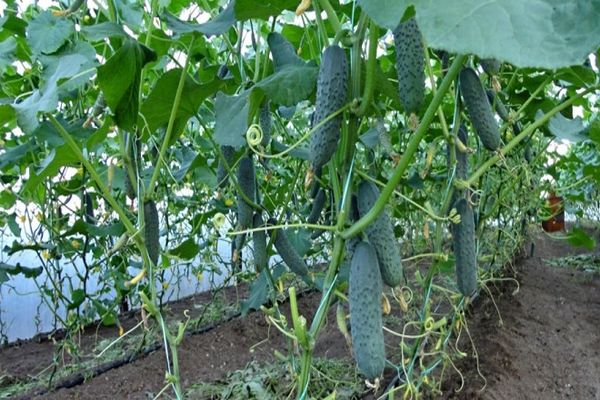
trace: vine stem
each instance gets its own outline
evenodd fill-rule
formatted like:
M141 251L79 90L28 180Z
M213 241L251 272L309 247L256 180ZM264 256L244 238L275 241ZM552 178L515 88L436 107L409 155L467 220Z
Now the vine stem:
M591 87L587 89L569 98L569 99L558 105L531 124L518 135L511 140L508 144L501 149L499 149L495 155L482 164L478 170L467 180L465 182L466 185L471 186L482 176L484 172L497 163L505 154L509 152L519 143L548 121L556 114L572 104L583 96L592 91L597 89L597 87Z
M325 12L327 15L328 19L331 24L333 29L336 34L342 30L341 25L338 17L329 0L319 0L319 3L321 7Z
M365 86L360 106L357 112L357 116L364 116L369 105L372 99L374 91L374 79L377 54L377 49L379 34L379 27L371 20L369 28L369 38L368 59L366 67Z
M413 135L392 176L382 191L380 196L370 211L350 227L340 233L341 238L348 239L360 233L381 213L402 177L418 148L421 141L425 136L432 121L446 93L468 57L465 55L459 55L454 60L448 72L428 107L417 129Z
M99 188L102 195L118 215L122 223L133 238L140 249L144 248L141 238L137 233L136 229L129 219L123 208L119 205L106 186L99 175L90 162L84 155L78 145L69 133L56 119L53 115L47 114L48 118L59 134L75 154L88 172L93 180Z
M194 37L192 37L189 47L189 51L186 58L186 61L182 70L172 107L165 135L160 150L156 167L153 172L151 179L149 183L148 189L145 193L145 198L150 198L154 187L160 173L161 169L159 165L160 161L164 163L164 158L171 139L177 112L178 111L185 82L187 75L187 68L189 64L190 54L194 41Z

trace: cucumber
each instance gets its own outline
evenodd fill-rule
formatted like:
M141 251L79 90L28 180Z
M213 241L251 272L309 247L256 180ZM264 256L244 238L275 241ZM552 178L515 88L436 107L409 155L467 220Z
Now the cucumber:
M400 100L407 114L412 113L418 113L422 106L424 101L425 87L425 75L424 71L425 61L424 50L421 33L414 16L406 21L399 24L393 32L394 40L396 51L396 66L398 78Z
M299 276L304 277L308 276L308 267L291 243L283 230L274 230L270 232L273 237L273 242L276 249L282 259L289 269Z
M531 150L531 145L529 142L525 145L524 152L524 158L528 164L530 164L533 158L532 149Z
M469 166L468 153L464 153L456 149L456 159L457 163L456 170L456 176L458 179L465 180L468 178L469 170ZM462 124L461 124L457 135L463 144L468 145L468 131L466 127Z
M485 72L489 75L497 75L500 70L501 66L501 62L493 58L488 58L486 59L480 59L480 61L479 62Z
M256 179L254 165L252 158L248 156L244 156L240 161L238 166L237 175L238 184L246 197L255 203ZM239 192L237 197L238 209L238 223L241 228L245 229L251 227L253 223L253 208L244 198Z
M137 190L137 180L139 172L139 168L141 153L141 141L136 133L128 133L126 140L126 151L129 159L125 161L130 164L134 172L135 180L132 180L129 175L127 167L124 168L125 176L125 189L127 197L132 200L136 198Z
M347 97L348 71L346 56L344 50L335 44L327 48L323 54L317 82L317 92L314 119L315 126L345 105ZM336 151L341 129L342 115L339 114L322 125L312 134L309 152L309 159L313 171L319 171L331 158Z
M271 137L272 121L272 117L270 112L269 103L268 101L265 101L262 106L259 113L259 124L263 133L261 144L262 146L266 146L270 143Z
M357 245L362 241L361 236L357 235L345 241L345 246L346 252L345 254L347 262L351 262ZM356 222L360 217L358 209L357 200L358 202L356 195L353 195L351 199L351 203L348 217L350 222Z
M316 196L313 201L311 211L307 219L307 223L312 224L316 223L320 216L326 201L326 193L324 189L320 188Z
M499 97L492 89L486 89L486 93L488 100L495 110L498 115L503 121L508 122L509 120L509 112L508 110Z
M357 246L351 261L349 281L349 296L350 322L353 352L356 362L361 373L369 380L374 380L382 375L386 360L385 352L382 317L381 295L382 291L382 280L376 252L368 242L360 242Z
M265 268L268 266L268 256L267 251L266 232L264 231L253 231L254 257L254 261L257 272L261 272ZM256 228L265 226L261 214L258 213L254 215L253 227Z
M466 108L472 124L484 147L491 151L495 151L500 145L500 137L498 125L496 121L490 104L484 89L479 78L474 70L470 68L464 68L459 74L460 89Z
M398 285L403 278L402 262L400 249L395 236L391 220L387 208L380 213L380 214L365 230L368 239L376 251L383 280L389 286L394 287ZM359 185L357 196L357 204L360 216L364 217L373 206L379 197L380 193L376 185L368 181L362 181Z
M223 188L227 186L229 177L227 169L225 165L227 165L230 170L235 160L235 151L234 147L230 146L221 146L220 149L224 159L220 159L218 164L216 176L216 180L218 188Z
M453 236L453 246L455 255L456 267L456 275L458 290L465 296L470 296L477 290L477 269L476 258L475 235L475 222L472 208L469 202L466 198L459 198L454 205L461 218L460 223L453 226L452 232Z
M143 205L144 215L144 241L150 259L154 265L157 265L160 252L159 233L159 218L157 208L155 202L152 200L146 200Z
M90 224L95 224L94 213L94 207L93 202L91 196L87 191L83 196L83 207L84 211L85 221Z

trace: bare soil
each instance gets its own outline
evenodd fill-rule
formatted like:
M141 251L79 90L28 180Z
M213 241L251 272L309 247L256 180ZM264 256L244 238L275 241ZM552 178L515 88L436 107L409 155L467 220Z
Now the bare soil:
M519 259L511 268L520 285L519 291L514 296L515 282L507 281L490 288L494 299L482 293L469 312L469 330L479 359L474 358L470 343L465 341L461 348L471 355L456 363L466 382L461 389L461 379L456 373L445 380L443 399L509 399L540 400L565 399L600 400L600 277L584 272L547 266L544 260L583 252L569 246L565 242L552 239L542 234L535 237L535 253L533 257ZM183 388L195 383L223 380L229 372L243 368L251 362L274 361L274 349L286 354L288 342L281 333L267 323L263 314L258 312L224 322L205 333L186 337L178 350ZM63 389L37 397L32 393L24 394L21 398L72 399L152 399L165 385L165 352L159 349L136 361L108 371L70 389ZM14 379L23 379L38 372L53 361L55 345L50 341L28 341L0 350L0 375L9 372ZM317 342L316 355L336 359L351 360L345 340L335 325L335 310L331 309L326 327ZM103 337L116 337L115 328L104 328L83 333L81 343L90 348ZM299 310L316 310L321 293L309 293L299 299ZM208 300L208 295L188 299L171 308L174 315ZM139 315L133 313L123 325L132 326L139 321ZM234 303L240 296L230 288L227 297ZM393 371L385 371L388 381L394 375ZM400 313L393 305L392 313ZM290 308L283 304L282 310Z

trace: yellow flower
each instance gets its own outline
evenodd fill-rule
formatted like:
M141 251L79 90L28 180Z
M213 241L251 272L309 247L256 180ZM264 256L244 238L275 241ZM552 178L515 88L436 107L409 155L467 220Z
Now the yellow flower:
M50 254L49 250L46 249L42 251L42 256L45 260L49 260L50 258Z
M18 217L20 222L23 223L25 223L26 219L26 216L24 215L22 215Z
M233 205L233 200L231 199L226 199L224 202L227 207L229 207Z
M216 213L213 217L212 222L213 220L213 224L216 229L220 229L225 223L226 222L226 218L224 214L222 213Z
M79 249L80 247L80 242L77 240L72 240L71 243L72 247L76 249Z

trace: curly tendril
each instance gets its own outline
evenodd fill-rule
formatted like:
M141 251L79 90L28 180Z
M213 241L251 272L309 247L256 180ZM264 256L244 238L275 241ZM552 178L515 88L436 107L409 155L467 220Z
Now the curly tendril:
M246 133L246 139L248 143L251 147L256 147L256 146L260 145L261 142L263 138L263 132L260 126L256 124L252 124L248 129Z

